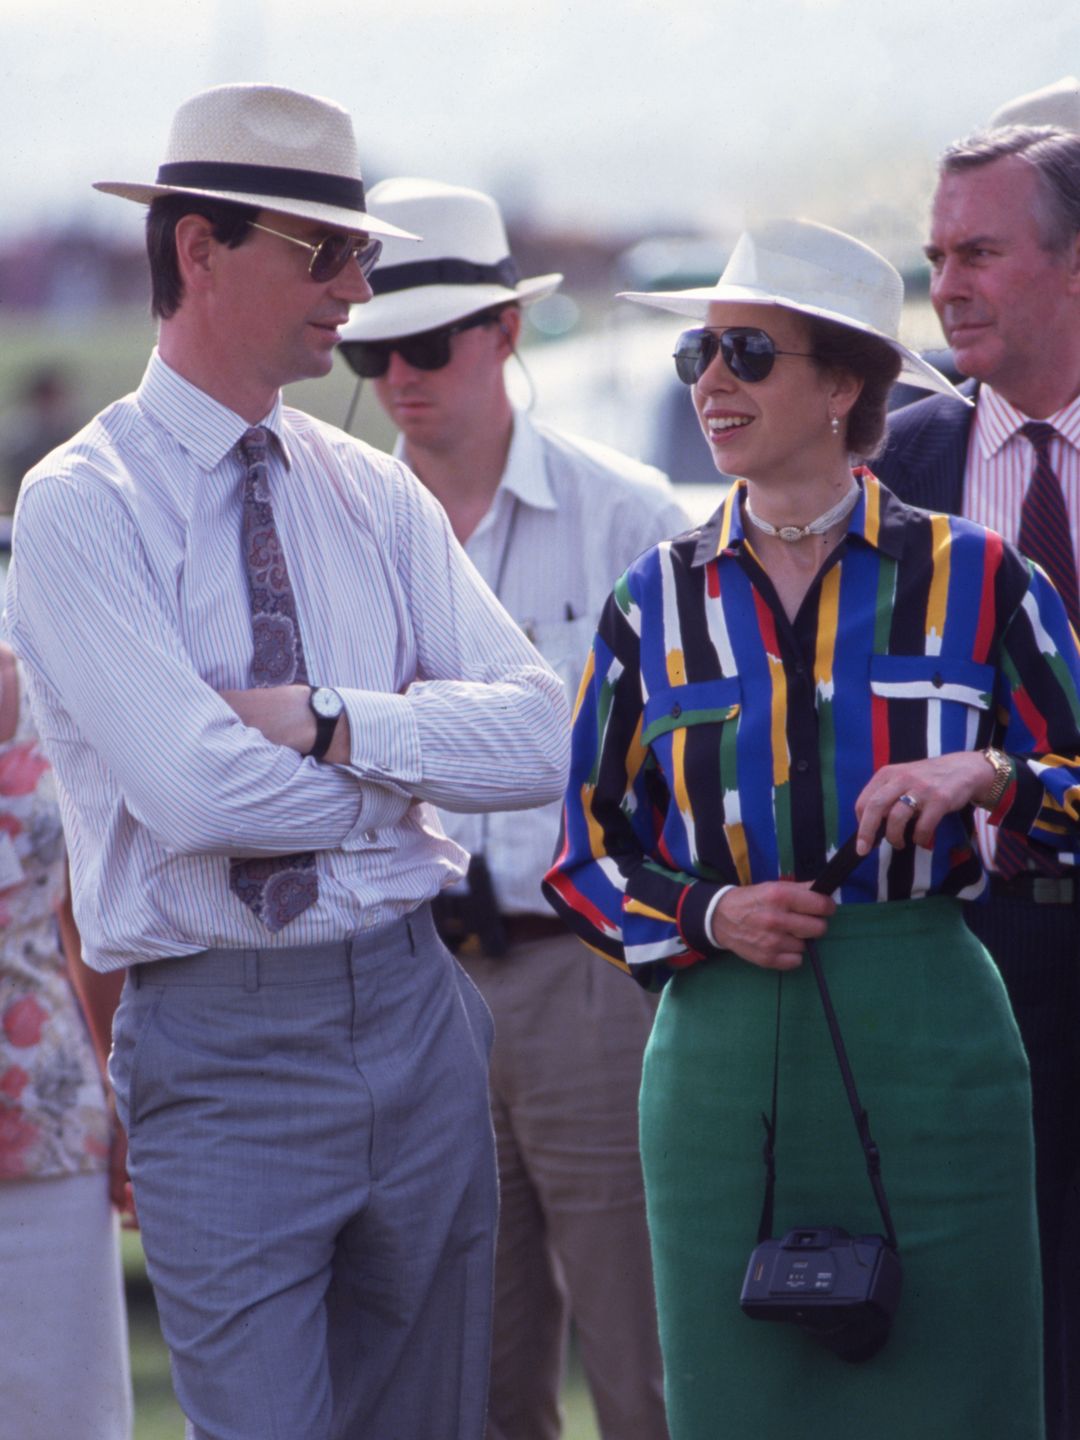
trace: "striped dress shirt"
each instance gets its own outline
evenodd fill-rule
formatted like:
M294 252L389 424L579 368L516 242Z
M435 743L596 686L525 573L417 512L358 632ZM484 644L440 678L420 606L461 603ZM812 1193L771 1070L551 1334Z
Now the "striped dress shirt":
M643 554L621 580L604 610L579 697L560 852L544 886L550 900L587 943L649 982L714 950L706 918L721 886L784 878L811 880L856 826L854 800L881 766L996 744L1015 760L1015 775L992 819L1058 847L1074 842L1080 826L1080 655L1059 598L1045 577L996 535L959 518L910 509L861 469L862 492L844 541L827 561L792 623L788 620L742 526L739 484L706 528ZM932 849L876 847L837 894L840 903L867 903L942 894L973 898L986 886L967 810L942 819Z
M20 496L7 598L10 640L29 668L31 695L42 739L54 763L70 845L75 906L88 962L101 970L214 947L259 948L327 942L401 916L462 874L466 857L442 832L433 806L465 810L524 807L548 801L561 791L566 759L567 707L562 686L495 600L455 541L441 509L404 465L279 401L263 422L272 434L269 490L295 596L311 684L333 686L343 694L352 735L349 765L325 765L269 742L239 720L216 692L249 687L253 632L240 543L244 465L236 446L248 423L173 372L155 352L138 392L114 404L31 472ZM280 932L268 932L229 889L229 857L285 854L318 851L319 901Z
M1017 432L1030 418L989 387L980 385L965 468L962 513L979 524L995 529L1013 544L1018 538L1022 505L1034 471L1035 455L1031 443ZM1068 406L1045 419L1060 433L1050 444L1049 457L1060 482L1069 519L1074 556L1080 556L1080 396ZM996 849L996 833L981 811L976 813L976 831L982 854L991 865ZM1060 860L1075 864L1080 858L1076 852L1060 854Z

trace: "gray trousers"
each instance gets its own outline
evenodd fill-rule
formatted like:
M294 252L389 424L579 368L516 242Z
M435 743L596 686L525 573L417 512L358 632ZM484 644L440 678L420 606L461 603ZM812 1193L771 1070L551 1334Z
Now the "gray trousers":
M496 1176L486 1084L492 1019L477 991L437 939L426 906L407 920L336 945L289 950L217 951L140 966L129 977L116 1020L111 1072L122 1119L129 1132L130 1167L148 1264L172 1361L174 1385L193 1440L479 1440L483 1433L489 1363Z
M500 1180L500 1207L490 1413L487 1440L557 1440L560 1430L558 1399L569 1320L573 1321L603 1440L666 1440L663 1382L638 1139L638 1100L643 1052L653 1021L655 1001L628 976L587 950L574 936L566 935L516 945L501 959L472 957L462 960L495 1016L496 1036L490 1072Z

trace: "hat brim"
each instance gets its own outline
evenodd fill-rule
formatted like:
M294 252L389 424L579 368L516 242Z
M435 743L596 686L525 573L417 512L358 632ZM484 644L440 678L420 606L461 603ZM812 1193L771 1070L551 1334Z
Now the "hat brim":
M870 325L833 310L798 302L752 287L733 284L718 284L713 286L673 292L619 292L617 297L702 321L706 319L709 305L713 303L768 305L818 317L878 338L895 351L902 361L897 383L905 380L914 386L952 396L970 407L974 402L960 391L937 369L896 339Z
M254 194L149 184L133 184L125 182L94 182L93 189L148 205L158 196L187 194L209 199L226 201L368 234L417 241L420 237L362 211L302 200L293 201L281 196L263 196Z
M463 285L426 285L396 291L354 307L350 320L340 333L340 342L375 341L411 336L449 324L495 306L513 304L528 306L554 293L562 282L563 275L554 273L520 281L514 288L493 284Z

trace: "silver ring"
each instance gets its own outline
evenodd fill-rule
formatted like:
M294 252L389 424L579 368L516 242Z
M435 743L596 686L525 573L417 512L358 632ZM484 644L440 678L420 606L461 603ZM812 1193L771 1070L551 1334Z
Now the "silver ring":
M921 807L920 801L909 793L905 793L898 797L898 803L904 804L914 812L918 812Z

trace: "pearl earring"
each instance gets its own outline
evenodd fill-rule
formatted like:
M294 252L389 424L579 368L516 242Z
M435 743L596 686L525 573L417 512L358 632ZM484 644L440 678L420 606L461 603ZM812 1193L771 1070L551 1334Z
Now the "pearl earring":
M831 431L834 436L839 436L840 432L840 422L838 417L834 415L830 415L830 423Z

